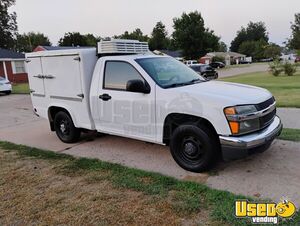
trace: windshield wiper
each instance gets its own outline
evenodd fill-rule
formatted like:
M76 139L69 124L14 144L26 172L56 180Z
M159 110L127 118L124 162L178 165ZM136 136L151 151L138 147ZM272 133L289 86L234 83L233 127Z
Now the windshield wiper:
M182 83L174 83L166 86L163 88L171 88L181 86L188 85L196 83L203 82L203 80L202 80L198 78L199 79L194 79L190 81Z
M184 84L191 84L196 83L204 81L202 80L198 78L199 79L194 79Z

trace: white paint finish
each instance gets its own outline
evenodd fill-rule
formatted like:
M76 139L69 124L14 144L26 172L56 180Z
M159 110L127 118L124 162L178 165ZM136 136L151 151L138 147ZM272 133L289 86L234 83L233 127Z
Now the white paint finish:
M34 90L35 92L31 94L33 106L41 117L48 119L48 109L53 106L65 108L70 113L76 127L90 129L94 129L94 124L91 116L89 104L90 83L91 81L93 69L97 59L94 48L88 49L75 49L69 50L47 51L38 52L26 54L26 58L31 61L27 63L27 67L29 74L30 89ZM44 97L34 95L38 92L43 91ZM39 75L44 76L39 78L33 77L39 74ZM80 93L84 95L84 98L79 97ZM79 56L80 57L80 61L74 59ZM54 77L51 79L46 77L50 76Z
M223 112L224 107L247 104L256 104L264 101L271 97L271 94L265 89L245 85L215 81L206 82L174 88L164 89L155 84L151 77L135 62L136 58L161 57L165 56L144 55L110 56L100 58L96 64L97 57L95 49L78 49L74 50L48 51L27 54L27 58L34 59L41 56L42 62L42 75L53 75L55 79L44 79L45 87L45 98L32 96L34 107L38 109L38 113L43 117L48 118L47 109L51 106L58 106L67 109L70 113L76 127L88 129L96 129L102 132L158 143L162 143L163 137L163 127L166 117L172 113L182 113L204 118L212 124L218 134L227 135L231 134L228 124ZM111 90L106 90L102 88L103 77L105 61L109 60L129 62L142 76L147 81L151 88L151 94L132 93L130 92ZM85 97L82 102L49 98L51 96L59 96L78 99L77 94L82 92ZM30 71L30 79L34 74L35 67L40 67L34 60L28 64ZM104 102L98 97L105 93L109 94L112 98L110 101ZM110 118L110 120L101 117L101 112L105 112ZM79 55L81 62L74 60ZM30 88L35 89L34 82ZM95 67L94 74L91 73Z

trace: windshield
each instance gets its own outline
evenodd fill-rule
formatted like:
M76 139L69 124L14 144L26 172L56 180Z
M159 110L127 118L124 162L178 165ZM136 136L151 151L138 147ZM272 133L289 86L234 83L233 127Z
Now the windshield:
M136 59L136 61L155 81L158 85L164 88L176 87L179 86L188 85L200 82L207 81L194 71L187 66L175 59L168 57L157 57L155 58L150 58Z
M0 81L3 80L4 80L6 79L0 76Z

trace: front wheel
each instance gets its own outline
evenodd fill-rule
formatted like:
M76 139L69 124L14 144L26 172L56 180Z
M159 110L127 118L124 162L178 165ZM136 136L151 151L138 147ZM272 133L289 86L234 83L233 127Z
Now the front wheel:
M171 153L175 161L183 168L189 171L196 172L201 172L208 169L215 159L217 159L217 143L213 135L210 130L205 127L199 127L195 125L182 125L175 129L172 136L170 146Z
M60 111L55 115L54 122L54 128L56 132L56 133L60 140L66 143L73 143L78 141L81 133L80 129L76 128L70 116L66 112Z

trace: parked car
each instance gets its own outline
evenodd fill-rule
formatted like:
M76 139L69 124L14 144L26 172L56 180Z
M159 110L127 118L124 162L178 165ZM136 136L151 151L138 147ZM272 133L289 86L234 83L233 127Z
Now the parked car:
M222 62L213 62L209 64L212 68L224 68L225 66L226 65Z
M217 79L218 77L218 73L214 68L209 65L203 64L196 64L189 66L200 75L207 79Z
M0 77L0 93L4 93L8 95L12 92L12 86L10 82L10 81L5 78L1 76Z
M172 57L148 55L149 49L146 43L129 40L111 40L98 42L98 48L46 51L27 53L26 58L33 109L34 113L48 120L51 128L62 142L70 143L79 141L81 132L91 130L169 146L174 160L182 167L190 171L198 172L208 169L215 160L221 155L226 160L241 158L258 151L261 152L267 149L282 130L282 124L280 118L276 116L276 101L270 92L262 88L233 83L218 81L208 81L187 66Z
M239 64L251 64L253 62L245 60L241 60L240 59Z
M199 63L195 60L188 60L183 62L185 63L184 64L188 65L188 66L196 64L197 64Z

